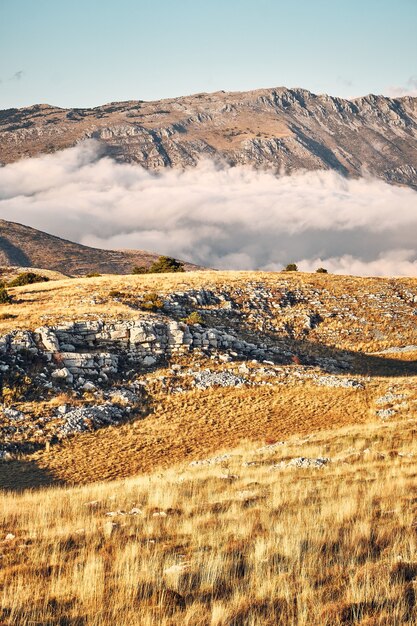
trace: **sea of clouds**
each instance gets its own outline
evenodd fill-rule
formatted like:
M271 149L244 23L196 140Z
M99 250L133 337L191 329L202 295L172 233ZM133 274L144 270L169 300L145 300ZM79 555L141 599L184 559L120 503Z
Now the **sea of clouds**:
M271 172L259 171L246 167L228 167L206 161L189 170L167 169L160 173L152 173L137 165L118 163L102 154L100 145L94 141L86 141L73 148L53 154L20 161L0 168L0 218L25 224L87 245L105 248L139 248L173 256L206 266L229 269L280 269L289 262L296 262L302 270L311 271L322 265L334 273L365 275L417 275L417 192L411 189L392 186L374 178L347 179L334 172L315 171L278 176Z

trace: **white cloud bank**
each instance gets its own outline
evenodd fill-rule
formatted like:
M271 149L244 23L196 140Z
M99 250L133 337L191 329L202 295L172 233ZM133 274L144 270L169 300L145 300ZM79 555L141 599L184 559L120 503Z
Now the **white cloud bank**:
M346 179L333 172L306 172L284 177L244 167L221 167L206 161L195 168L183 171L169 169L155 175L136 165L120 164L100 155L100 147L95 141L89 141L55 154L22 161L0 168L0 217L32 226L88 245L107 248L141 248L186 259L202 265L231 269L280 269L288 262L297 262L301 269L312 270L322 265L333 272L363 275L417 275L417 192L407 188L399 188L374 179Z

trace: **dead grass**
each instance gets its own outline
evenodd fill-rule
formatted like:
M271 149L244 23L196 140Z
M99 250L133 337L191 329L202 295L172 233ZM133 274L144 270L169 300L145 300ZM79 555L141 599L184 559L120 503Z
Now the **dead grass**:
M251 444L232 451L232 455L221 463L200 467L178 466L165 472L112 483L3 495L0 519L0 615L5 625L120 625L257 626L343 626L347 625L410 626L416 623L415 593L417 576L417 551L416 422L412 421L367 425L297 438L259 451ZM283 461L299 456L327 456L333 460L323 469L271 468Z

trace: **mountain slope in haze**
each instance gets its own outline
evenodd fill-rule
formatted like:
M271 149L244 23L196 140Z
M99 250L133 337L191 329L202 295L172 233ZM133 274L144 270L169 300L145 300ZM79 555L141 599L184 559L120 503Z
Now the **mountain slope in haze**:
M69 241L20 224L0 219L0 266L13 266L37 268L43 268L60 272L67 275L80 275L92 272L105 273L127 274L131 272L133 266L138 265L147 267L158 258L157 254L141 250L105 250L93 248ZM197 265L185 264L185 269L197 269Z
M315 94L303 89L276 88L242 92L215 92L150 102L132 101L113 103L89 109L84 108L64 109L44 104L24 108L0 111L0 162L5 163L70 147L86 138L95 138L102 142L108 154L117 160L138 163L149 169L193 166L203 157L221 159L232 165L247 164L258 167L276 167L290 172L300 169L333 169L347 175L358 176L368 173L389 182L417 187L417 98L405 97L395 99L372 95L351 100Z

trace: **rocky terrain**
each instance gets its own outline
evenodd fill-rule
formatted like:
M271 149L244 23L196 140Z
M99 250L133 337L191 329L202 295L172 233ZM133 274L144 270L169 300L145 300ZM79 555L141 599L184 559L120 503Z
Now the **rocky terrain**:
M405 381L417 375L417 282L412 279L358 279L315 275L207 272L155 277L120 277L117 282L109 277L58 282L11 289L18 302L1 307L5 311L0 340L0 374L2 398L0 432L0 454L6 459L55 445L70 436L124 423L146 422L159 403L193 394L216 393L220 390L256 393L261 390L284 395L291 388L308 397L330 390L366 398L365 417L370 411L374 419L387 419L415 410L414 397ZM80 312L83 302L90 312L85 318L66 319L58 297L66 301L66 290L77 293L79 304L70 305ZM48 305L46 310L36 305L36 298L44 298ZM24 319L25 308L33 313L29 323ZM54 321L54 302L61 321ZM84 288L89 298L86 304Z
M138 163L149 169L193 166L202 158L220 159L232 165L247 164L257 167L270 167L285 171L331 169L354 177L367 173L389 182L417 188L417 99L412 97L392 98L370 95L352 100L314 94L306 90L281 88L245 92L201 94L152 102L136 101L112 103L91 109L62 109L44 103L25 108L0 111L0 163L10 163L19 159L70 147L87 138L95 138L103 145L103 151L117 160Z
M157 254L141 250L105 250L89 247L60 238L21 224L0 219L0 268L6 276L7 268L16 266L22 268L39 268L56 271L66 275L84 275L88 273L131 273L133 266L141 266L148 267L158 258ZM185 269L196 269L195 265L185 263Z

